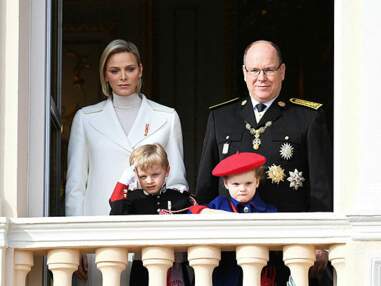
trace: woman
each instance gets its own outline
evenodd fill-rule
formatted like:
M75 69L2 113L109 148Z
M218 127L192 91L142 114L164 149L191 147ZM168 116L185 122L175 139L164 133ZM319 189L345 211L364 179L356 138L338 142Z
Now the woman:
M110 211L108 200L115 184L123 172L129 165L129 157L132 151L138 146L151 143L159 143L167 150L169 162L172 167L167 182L167 186L182 191L187 190L188 186L185 177L185 169L183 161L183 151L181 127L179 118L175 110L149 100L141 92L143 67L138 49L133 43L122 40L115 40L108 44L101 55L99 68L102 90L107 99L97 104L80 109L76 114L72 123L68 154L68 167L66 189L66 215L71 216L94 215L108 215ZM89 281L89 285L100 285L100 281Z

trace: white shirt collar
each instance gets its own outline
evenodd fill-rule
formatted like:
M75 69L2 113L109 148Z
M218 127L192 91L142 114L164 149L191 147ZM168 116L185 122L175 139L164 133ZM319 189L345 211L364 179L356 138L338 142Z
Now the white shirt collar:
M276 99L277 97L274 98L268 101L264 102L261 102L266 105L266 109L262 112L264 114ZM252 104L254 110L256 110L255 107L258 103L260 103L259 101L251 97L250 96Z
M261 112L260 112L254 107L261 102L255 99L250 96L250 97L256 120L257 124L258 123L274 101L275 101L277 97L274 98L268 101L262 103L266 105L266 108Z

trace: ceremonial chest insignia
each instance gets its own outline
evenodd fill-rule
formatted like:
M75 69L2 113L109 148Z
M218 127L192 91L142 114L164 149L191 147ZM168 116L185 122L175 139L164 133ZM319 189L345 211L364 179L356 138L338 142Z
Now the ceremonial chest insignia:
M298 188L302 187L305 180L305 179L303 176L302 172L300 172L296 169L292 172L291 170L289 173L290 176L286 179L290 182L290 188L294 188L292 189L298 190Z
M285 172L283 168L279 165L276 165L274 164L269 167L267 172L266 172L268 180L269 179L271 179L272 183L274 183L278 184L282 181L284 181L285 176Z
M283 143L280 148L280 154L281 158L287 160L291 159L293 155L294 147L289 143Z
M245 126L246 128L250 133L250 134L254 136L254 138L252 142L254 151L255 150L258 150L261 144L261 140L260 137L266 130L266 129L272 125L272 121L267 121L265 124L265 126L263 126L257 129L253 128L248 122L245 122Z
M324 104L314 102L301 99L295 98L290 98L290 102L294 104L303 106L307 107L317 110Z
M243 100L241 103L242 106L246 105L247 101L248 100Z

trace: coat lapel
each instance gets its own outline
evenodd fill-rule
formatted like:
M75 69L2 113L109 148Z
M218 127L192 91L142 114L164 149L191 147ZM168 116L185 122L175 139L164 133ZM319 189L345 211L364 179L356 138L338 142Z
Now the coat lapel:
M254 127L257 125L253 108L251 101L249 97L248 97L243 101L242 100L240 114L244 122L243 123L244 125L247 121L251 126L255 126ZM245 102L246 100L246 103L242 105L243 102Z
M159 112L155 111L155 110L151 104L143 94L142 96L142 102L136 119L128 135L128 142L133 148L139 143L146 138L147 138L159 130L167 121L167 117L164 112Z
M95 129L106 137L111 141L129 152L133 151L132 150L131 146L129 146L127 138L120 124L114 109L111 99L108 99L102 111L91 114L89 121L89 124Z

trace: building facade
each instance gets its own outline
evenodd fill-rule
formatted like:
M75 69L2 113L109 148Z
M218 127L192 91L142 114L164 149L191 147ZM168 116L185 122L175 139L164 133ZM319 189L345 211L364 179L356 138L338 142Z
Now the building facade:
M147 265L153 265L149 275L162 282L166 267L172 263L174 250L188 251L188 258L196 273L196 285L206 285L210 272L218 261L218 254L221 249L237 248L237 255L253 254L242 263L248 265L245 275L254 277L266 260L266 254L269 249L283 249L284 257L299 283L305 285L306 270L313 261L313 249L323 247L330 251L330 258L337 271L338 285L381 285L381 177L378 172L381 158L381 128L377 114L381 98L379 94L379 66L381 62L381 35L378 30L381 25L381 19L378 14L381 9L381 2L365 0L335 0L334 7L334 214L303 214L303 220L299 214L239 217L155 218L48 218L47 201L49 197L48 171L50 162L47 155L50 151L50 110L52 105L50 69L51 63L51 1L39 0L0 0L0 225L1 285L22 285L28 272L27 285L41 285L45 263L55 274L54 285L70 285L70 275L77 265L80 252L95 252L104 276L109 285L115 285L112 279L125 266L127 251L142 251ZM152 226L152 222L162 227L170 238L163 236ZM112 272L107 270L106 261L112 261ZM154 268L155 263L160 260L163 267ZM47 254L47 262L42 258Z

